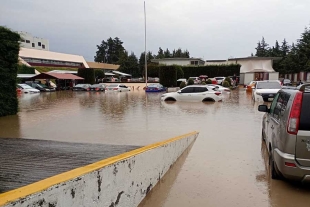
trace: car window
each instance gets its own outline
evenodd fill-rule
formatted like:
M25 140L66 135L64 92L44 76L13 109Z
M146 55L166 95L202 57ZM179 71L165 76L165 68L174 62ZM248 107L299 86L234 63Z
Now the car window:
M275 105L275 107L273 113L273 117L277 119L279 119L283 116L287 106L288 102L290 98L290 94L284 92L280 92L282 93L279 93L277 101Z
M182 88L181 93L193 93L194 91L194 87L188 87L183 89Z
M277 82L262 82L260 83L261 82L257 83L257 89L281 89L281 85Z
M270 114L272 115L274 112L274 110L276 106L279 95L279 93L277 93L276 96L275 96L270 108Z
M205 87L195 87L194 89L194 93L199 93L208 91L209 90Z
M310 131L310 118L309 120L310 114L310 106L309 108L310 102L310 93L307 92L303 94L303 99L301 111L300 117L300 121L299 130L301 130Z

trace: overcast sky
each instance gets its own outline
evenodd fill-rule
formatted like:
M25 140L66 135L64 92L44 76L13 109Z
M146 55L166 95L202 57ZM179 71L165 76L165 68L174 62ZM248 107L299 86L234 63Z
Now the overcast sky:
M147 49L157 54L159 47L171 49L176 48L188 49L191 57L200 57L206 59L226 59L230 57L243 57L255 52L256 43L264 36L267 42L272 45L277 40L282 41L285 37L289 43L294 42L299 38L305 27L310 23L310 0L146 0L147 24ZM8 27L16 31L25 31L39 37L49 39L51 51L83 55L88 61L92 61L96 51L96 45L110 37L119 37L124 43L125 49L133 52L139 57L144 48L144 23L143 4L142 0L33 0L1 0L0 13L0 25Z

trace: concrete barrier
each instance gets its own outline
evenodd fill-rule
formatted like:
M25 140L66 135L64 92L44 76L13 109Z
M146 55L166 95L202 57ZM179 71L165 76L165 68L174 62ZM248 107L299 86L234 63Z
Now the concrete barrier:
M150 191L165 174L184 151L196 140L198 133L193 131L192 133L187 134L140 148L117 156L106 159L84 167L78 168L15 190L0 194L0 206L9 207L17 207L40 206L44 207L71 206L105 206L110 207L121 206L128 207L137 206Z

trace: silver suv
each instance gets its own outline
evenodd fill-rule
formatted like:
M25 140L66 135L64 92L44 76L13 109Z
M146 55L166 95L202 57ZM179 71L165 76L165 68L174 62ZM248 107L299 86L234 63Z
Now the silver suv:
M283 89L278 92L275 97L269 109L266 105L259 105L258 110L262 112L266 112L263 118L262 125L262 138L265 140L269 155L270 174L273 179L278 179L282 177L292 180L295 180L305 182L310 182L310 84L305 84L297 90L287 90Z

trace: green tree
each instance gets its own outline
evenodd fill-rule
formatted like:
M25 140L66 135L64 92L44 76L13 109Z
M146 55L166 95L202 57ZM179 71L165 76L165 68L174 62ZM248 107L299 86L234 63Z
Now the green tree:
M167 48L164 53L164 57L166 58L170 58L171 56L171 54L168 48Z
M156 57L157 59L161 59L165 57L164 52L160 46L159 49L158 53Z
M111 37L106 40L108 41L102 40L102 41L100 45L97 45L97 49L96 54L94 57L94 61L97 62L101 62L113 64L117 64L119 62L120 58L120 56L124 54L125 49L123 46L123 42L117 37L116 36L113 40Z
M275 57L281 57L282 55L280 47L278 42L277 39L275 45L272 49L272 52L270 56Z
M262 37L262 40L258 42L256 49L255 47L256 51L256 56L259 57L267 57L270 53L270 48L267 46L269 46L265 41L264 37Z
M280 51L281 49L281 56L284 57L289 53L290 49L290 47L287 42L286 39L284 39L281 46Z

